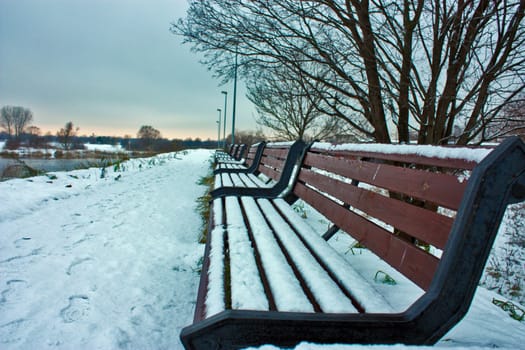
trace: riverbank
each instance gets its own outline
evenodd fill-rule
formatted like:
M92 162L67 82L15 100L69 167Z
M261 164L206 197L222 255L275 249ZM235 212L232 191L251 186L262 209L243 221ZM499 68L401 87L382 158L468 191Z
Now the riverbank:
M129 151L124 149L119 145L91 144L85 144L84 149L78 150L64 150L56 147L38 148L21 147L15 150L8 150L3 148L5 142L0 142L0 181L4 181L12 178L23 178L42 174L55 171L67 171L79 169L84 169L92 167L105 167L116 164L133 158L148 157L154 156L156 152L136 151Z

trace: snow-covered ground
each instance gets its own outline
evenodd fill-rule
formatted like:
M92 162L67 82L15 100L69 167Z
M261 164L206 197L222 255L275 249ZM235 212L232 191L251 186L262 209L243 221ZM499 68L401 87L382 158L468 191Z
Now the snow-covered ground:
M179 339L180 329L191 322L197 289L203 245L198 243L201 227L196 200L206 189L197 181L208 172L211 152L207 150L195 150L186 152L172 153L145 159L134 159L103 171L98 168L55 173L27 179L15 179L0 183L0 349L42 349L47 348L74 349L182 349ZM492 303L492 298L506 299L479 286L471 309L465 318L434 347L461 348L494 348L523 349L525 342L525 323L514 320ZM295 349L410 349L405 346L379 347L301 344ZM332 240L344 254L348 249L348 242L337 238ZM262 346L264 350L277 349L272 346ZM316 217L308 212L307 219Z
M91 144L87 143L89 144L84 144L85 149L89 151L99 151L108 153L111 152L125 152L125 151L120 144L113 145L107 144Z

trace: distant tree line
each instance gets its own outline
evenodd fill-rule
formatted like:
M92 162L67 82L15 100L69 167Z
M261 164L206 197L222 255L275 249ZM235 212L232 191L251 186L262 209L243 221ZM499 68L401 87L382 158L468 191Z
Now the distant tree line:
M44 148L50 148L58 144L63 150L76 150L83 149L85 144L104 144L119 145L126 151L144 151L158 153L176 151L191 148L216 148L217 140L201 140L200 138L170 139L163 138L160 131L149 125L142 126L135 137L128 135L123 137L87 135L78 135L79 127L75 126L73 122L69 121L53 135L50 131L43 136L40 128L30 124L33 120L33 114L29 109L22 107L5 106L1 108L0 123L0 140L6 140L6 149L16 149L20 147Z

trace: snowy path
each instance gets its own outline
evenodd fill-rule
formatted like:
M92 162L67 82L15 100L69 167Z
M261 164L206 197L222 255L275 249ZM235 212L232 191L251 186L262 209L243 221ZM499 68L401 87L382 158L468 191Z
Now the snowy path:
M128 170L117 173L109 170L105 179L100 179L100 169L81 170L67 173L56 173L57 178L40 177L30 180L15 180L0 184L2 199L0 203L0 348L40 349L45 347L105 349L122 348L181 348L178 337L182 327L190 323L198 278L198 265L204 249L197 242L201 224L194 200L206 189L196 183L209 167L210 151L194 151L187 155L159 159L157 163L134 160L126 163ZM13 185L18 191L9 191Z

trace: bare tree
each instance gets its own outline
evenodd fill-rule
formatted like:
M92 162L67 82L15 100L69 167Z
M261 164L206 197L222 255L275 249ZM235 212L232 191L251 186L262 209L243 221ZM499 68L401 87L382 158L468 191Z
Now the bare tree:
M264 141L267 139L262 130L251 131L251 130L244 131L240 130L236 130L235 133L235 139L236 143L243 144L247 145L249 148L249 146L259 142ZM227 140L231 140L231 134L228 134L226 138Z
M1 108L0 126L4 128L9 135L19 139L24 131L25 127L31 123L33 119L33 113L28 109L23 107L17 106L5 106Z
M318 84L316 82L308 83L298 75L290 74L289 70L278 67L274 69L261 69L258 74L248 80L247 85L248 92L247 97L255 106L258 113L257 123L272 130L278 139L291 140L302 139L307 140L332 138L336 135L343 134L346 125L342 119L332 118L322 113L318 106L322 102L322 98L315 90L309 91L309 86Z
M79 129L78 126L75 130L73 123L70 121L65 124L64 128L62 128L57 132L57 136L59 141L63 146L65 150L70 150L74 144L73 140L76 135L76 134Z
M39 127L35 126L30 126L26 128L26 132L27 142L30 147L40 147L44 146L45 143L43 138L41 135L41 130Z
M502 113L493 119L491 121L481 136L483 141L493 141L509 135L515 135L519 136L525 141L525 94L523 94L519 100L506 106Z
M11 136L13 133L13 107L11 106L5 106L1 108L0 122L0 126L6 130L7 134Z
M523 21L525 4L523 0L496 1L482 0L443 1L439 0L417 0L400 2L392 0L348 1L319 0L315 1L292 1L192 0L185 18L172 25L172 32L184 36L184 41L193 44L193 50L204 54L203 62L224 80L232 79L233 55L239 54L240 75L246 78L262 67L283 66L296 75L306 77L312 92L317 86L321 101L316 107L325 114L345 120L355 129L379 142L410 142L410 134L416 131L418 143L440 144L450 142L461 144L480 141L484 128L501 113L504 106L516 100L524 88L525 66L525 28ZM455 129L460 134L453 138Z
M149 125L142 125L137 134L137 138L141 139L142 143L142 144L145 149L152 150L155 141L161 138L161 134L159 130L156 129Z

